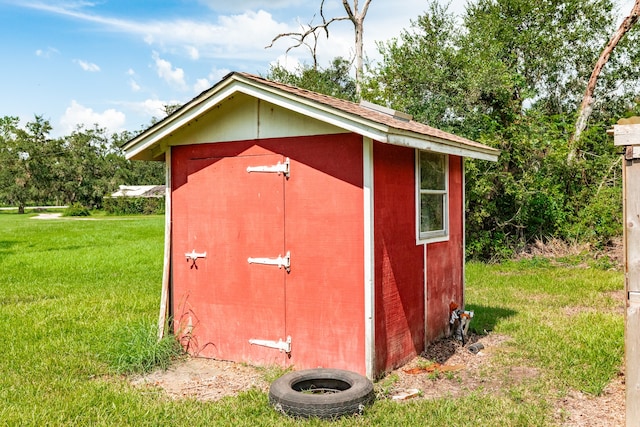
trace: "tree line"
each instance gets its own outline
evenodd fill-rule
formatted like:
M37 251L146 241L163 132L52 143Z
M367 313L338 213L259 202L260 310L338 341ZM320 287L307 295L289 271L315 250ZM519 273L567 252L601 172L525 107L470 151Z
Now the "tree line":
M377 45L382 60L367 64L360 95L364 99L412 114L415 120L498 148L502 151L498 163L466 160L466 181L467 255L472 258L487 259L509 257L537 239L557 238L567 241L587 242L599 247L605 246L622 233L621 182L621 156L606 132L618 119L640 114L640 52L637 48L640 33L636 27L631 28L619 42L599 75L587 127L576 140L572 138L580 104L594 66L616 27L616 3L609 0L473 0L467 2L465 12L458 17L438 1L429 1L426 11L396 38ZM270 68L269 78L357 101L355 84L349 76L351 60L337 57L326 67L305 64L293 72L277 66Z
M475 259L506 258L535 240L554 238L591 243L601 248L622 233L620 154L605 132L619 119L640 114L640 68L639 31L635 26L629 29L600 71L586 128L574 139L575 125L584 91L600 55L617 25L616 2L605 0L470 0L461 16L454 15L447 6L433 0L399 37L377 44L381 60L366 64L357 81L352 76L353 59L336 57L324 68L318 63L314 45L299 39L308 31L295 34L298 45L308 46L314 62L292 71L273 65L265 77L356 102L363 99L412 114L415 120L501 149L498 163L465 160L466 180L467 255ZM0 118L0 204L23 206L33 203L78 204L99 208L103 196L123 184L157 184L164 181L162 165L152 162L126 162L119 147L133 134L106 135L105 130L80 128L67 137L50 139L51 125L38 116L22 129L15 117ZM333 21L324 18L316 30L327 31L326 24Z
M0 205L18 207L20 213L24 213L25 207L36 205L69 205L78 204L88 208L102 208L103 197L118 189L118 185L164 184L164 168L160 162L132 162L125 159L120 146L134 135L128 132L108 135L105 129L80 127L69 135L58 138L51 138L52 125L39 115L22 127L18 117L0 117Z

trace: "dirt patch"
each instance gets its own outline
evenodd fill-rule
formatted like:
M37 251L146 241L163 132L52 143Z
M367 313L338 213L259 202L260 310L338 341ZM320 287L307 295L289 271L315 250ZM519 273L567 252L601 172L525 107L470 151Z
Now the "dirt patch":
M486 393L499 393L514 385L525 385L529 381L536 381L542 373L536 368L524 366L497 367L494 361L495 353L504 350L503 344L510 339L506 336L495 334L483 336L472 336L464 348L459 342L449 339L438 341L429 346L423 354L404 366L391 372L375 384L378 399L397 399L401 405L403 400L430 399L463 396L473 391L481 390ZM165 371L156 371L144 376L138 376L130 379L136 387L160 390L172 399L191 398L204 401L213 401L255 388L268 393L269 384L265 379L265 370L242 364L201 358L186 358ZM573 391L554 402L554 421L560 425L568 427L584 426L615 427L624 425L625 403L624 375L620 374L605 390L601 396L596 397ZM484 347L476 353L469 352L468 344L480 344Z
M269 385L264 378L264 374L257 368L243 364L200 358L186 358L165 371L155 371L147 375L132 378L132 383L138 387L147 388L161 388L171 399L190 398L205 401L219 400L224 397L236 395L240 392L255 388L268 392Z
M596 397L579 392L573 391L556 403L556 410L555 417L557 422L561 425L567 427L591 426L592 427L616 427L625 425L625 391L624 374L620 373L621 374L608 385L600 396Z
M503 372L498 376L490 373L494 354L504 342L508 341L508 337L495 334L480 337L476 336L471 336L468 344L463 347L458 341L450 339L441 340L431 344L420 357L416 358L406 365L388 374L385 379L381 380L378 384L384 397L392 398L410 390L416 389L420 391L419 398L458 397L479 389L489 392L499 391L506 386L505 381L516 381L520 378L526 377L535 378L538 374L536 370L522 367L512 368L510 372ZM469 349L470 344L483 347L476 353L472 353Z

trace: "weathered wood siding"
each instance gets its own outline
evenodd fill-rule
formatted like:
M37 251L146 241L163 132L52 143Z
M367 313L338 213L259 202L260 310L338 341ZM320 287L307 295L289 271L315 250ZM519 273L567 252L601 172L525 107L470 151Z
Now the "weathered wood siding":
M424 347L424 249L422 245L416 245L415 204L415 150L408 148L378 143L374 143L374 206L375 294L375 314L376 372L380 373L401 365L422 351Z
M429 342L437 339L447 334L449 330L450 302L454 302L463 307L464 260L463 187L463 158L455 156L449 156L449 241L428 244L426 250L427 304L427 338Z
M298 369L322 366L349 369L365 374L364 341L363 250L362 137L352 134L284 138L174 147L172 152L173 190L173 309L176 332L184 335L187 331L191 351L205 357L222 357L261 364L293 365ZM228 172L199 180L194 176L231 158L254 157L256 161L274 154L290 158L290 178L281 177L281 189L263 187L262 181L276 179L275 174L241 173L235 179L236 168L220 169ZM190 229L197 223L200 230L207 230L206 222L212 224L197 252L205 250L207 240L216 243L229 259L218 260L214 252L197 261L197 270L185 262L185 253L195 249ZM248 265L247 256L275 257L291 251L291 270L288 274L274 266ZM273 349L258 349L247 344L249 338L276 340L292 336L291 358ZM241 203L252 203L244 209L263 205L272 215L243 210ZM280 329L277 319L281 314L284 324L283 330L262 330L262 324ZM223 291L228 297L223 304L216 300ZM261 224L268 224L275 230L261 230ZM278 313L278 299L282 299L282 314ZM207 213L208 208L223 218L217 218ZM261 201L267 194L274 203ZM259 319L272 311L273 317ZM260 307L260 300L264 300L267 307ZM271 242L276 242L276 247L268 249ZM194 281L194 275L206 276ZM238 251L227 252L234 246Z

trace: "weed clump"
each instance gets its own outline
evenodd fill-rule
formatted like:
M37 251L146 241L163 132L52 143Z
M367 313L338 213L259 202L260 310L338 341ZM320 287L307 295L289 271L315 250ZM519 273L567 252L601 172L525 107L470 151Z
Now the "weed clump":
M157 327L146 323L141 323L134 325L128 325L121 328L114 334L116 338L109 358L113 368L119 374L147 373L156 368L167 369L172 362L184 354L182 347L173 335L166 336L160 340L157 339Z

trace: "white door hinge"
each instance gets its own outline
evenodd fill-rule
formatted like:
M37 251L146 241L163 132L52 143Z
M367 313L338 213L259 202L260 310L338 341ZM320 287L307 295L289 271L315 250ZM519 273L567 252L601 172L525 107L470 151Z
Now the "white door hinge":
M254 264L275 265L279 268L284 267L289 273L291 263L289 250L284 257L280 255L276 258L258 258L248 257L248 264Z
M267 166L251 166L247 167L247 172L251 173L252 172L275 173L279 175L282 173L288 178L290 174L290 159L286 157L284 163L279 162L275 165Z
M291 353L291 345L292 341L291 336L288 336L285 342L281 338L277 341L256 339L250 339L249 342L251 345L255 345L262 346L270 348L278 349L280 352Z

